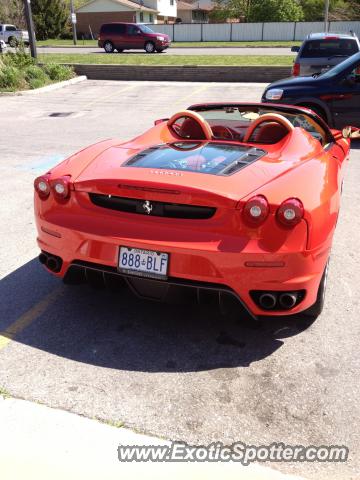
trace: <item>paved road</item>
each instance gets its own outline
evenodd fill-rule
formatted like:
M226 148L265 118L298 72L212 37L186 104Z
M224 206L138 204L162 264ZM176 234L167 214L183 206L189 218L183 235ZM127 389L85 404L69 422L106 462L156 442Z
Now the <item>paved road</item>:
M32 182L35 177L66 156L92 142L114 136L123 139L134 137L150 126L155 118L162 118L195 102L221 100L227 101L258 100L265 85L250 84L105 82L89 81L65 89L34 96L0 98L2 116L8 120L1 138L1 252L0 264L1 274L0 332L10 327L16 335L13 341L0 336L0 387L15 396L114 422L121 421L137 430L164 437L202 444L218 441L229 443L239 440L256 445L278 442L307 445L346 444L350 449L350 460L345 464L276 464L280 471L302 474L313 480L333 480L356 479L360 470L360 426L359 343L360 339L358 246L360 242L360 218L354 206L360 204L360 150L354 148L344 188L342 209L333 248L326 306L324 312L312 326L300 319L267 320L260 329L252 329L241 321L219 316L219 312L187 306L177 307L138 300L126 290L114 293L83 286L66 286L45 272L38 262L32 208ZM70 114L62 117L50 117L52 113Z
M290 48L214 48L179 48L175 47L169 49L162 53L162 55L260 55L294 55L290 50ZM64 48L58 47L54 48L46 47L39 47L38 49L39 53L60 53L83 54L94 53L107 55L106 54L103 49L91 47L87 48L66 47ZM133 50L129 50L121 54L125 54L133 53L141 55L147 55L145 51Z

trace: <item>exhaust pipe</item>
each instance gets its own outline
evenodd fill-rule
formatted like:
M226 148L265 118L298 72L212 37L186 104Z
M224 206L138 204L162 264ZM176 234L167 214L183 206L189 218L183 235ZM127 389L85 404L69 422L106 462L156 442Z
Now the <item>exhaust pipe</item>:
M279 302L282 308L287 309L291 309L296 304L297 300L297 294L295 293L282 293L279 298Z
M40 263L44 265L46 264L48 256L47 258L47 255L45 253L41 253L38 258L39 258Z
M260 306L264 309L269 310L274 308L276 304L276 300L277 300L275 295L270 293L263 293L259 298L259 302Z
M49 256L47 259L46 264L47 268L52 271L55 272L61 271L60 270L61 266L57 258L52 256Z

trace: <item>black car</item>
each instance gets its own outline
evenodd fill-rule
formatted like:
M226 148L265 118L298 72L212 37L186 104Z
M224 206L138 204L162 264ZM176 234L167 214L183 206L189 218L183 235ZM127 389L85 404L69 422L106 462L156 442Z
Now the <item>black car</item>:
M360 52L353 55L324 73L315 74L311 77L301 77L284 79L270 84L263 93L262 102L269 103L298 105L307 107L311 109L325 120L331 127L339 129L349 125L356 127L360 127Z

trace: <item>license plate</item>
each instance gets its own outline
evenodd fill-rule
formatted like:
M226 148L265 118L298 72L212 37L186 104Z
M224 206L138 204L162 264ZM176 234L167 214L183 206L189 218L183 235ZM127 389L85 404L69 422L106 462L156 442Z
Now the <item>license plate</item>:
M135 248L125 247L120 247L119 262L119 272L150 278L157 278L166 279L167 277L169 255L167 253L154 251L144 250Z

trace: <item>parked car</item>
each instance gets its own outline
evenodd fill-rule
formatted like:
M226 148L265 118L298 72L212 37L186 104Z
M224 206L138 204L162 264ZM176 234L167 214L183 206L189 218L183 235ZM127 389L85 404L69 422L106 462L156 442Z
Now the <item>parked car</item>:
M129 23L120 23L119 22L103 24L101 27L98 40L99 47L104 49L106 53L112 53L116 50L119 52L130 49L144 49L147 53L162 52L170 46L171 40L169 36L165 34L155 32L145 25Z
M7 47L6 43L2 40L0 40L0 53L5 53L7 49Z
M280 104L290 104L304 106L310 108L326 121L332 127L340 129L348 125L360 127L360 52L345 60L328 71L311 77L303 77L291 78L280 80L269 85L264 92L262 98L263 102Z
M292 76L309 76L315 73L320 73L326 71L346 58L360 51L360 43L358 38L352 31L350 34L340 33L313 33L308 35L300 47L296 46L292 47L291 51L298 52L297 56L294 61L292 72Z
M6 43L8 43L11 47L15 47L19 45L22 41L25 45L29 45L29 35L27 31L22 30L18 30L16 26L8 24L0 24L0 40L2 40Z
M244 306L251 316L302 314L315 318L323 308L329 256L340 206L341 186L349 154L350 140L340 132L330 130L326 123L310 110L298 107L261 104L220 103L194 105L166 119L157 120L151 129L129 141L109 140L93 145L72 156L35 180L35 213L41 262L49 272L69 283L85 281L113 285L123 279L139 296L161 300L185 293L187 299L215 301L226 307L231 298L240 309Z

